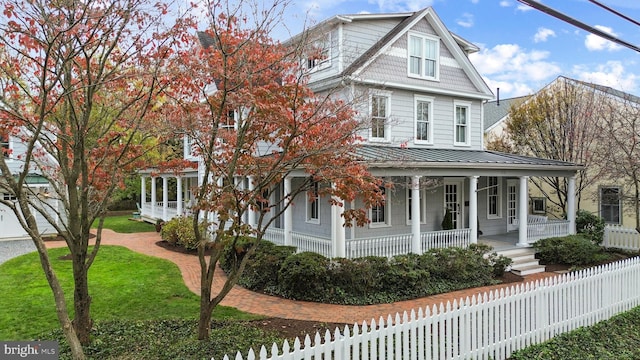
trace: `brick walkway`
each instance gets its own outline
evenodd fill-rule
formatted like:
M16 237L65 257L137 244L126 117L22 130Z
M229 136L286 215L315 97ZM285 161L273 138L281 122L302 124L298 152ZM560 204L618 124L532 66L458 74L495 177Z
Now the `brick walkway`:
M237 286L222 300L222 305L233 307L246 312L272 317L323 322L330 322L350 324L359 323L373 319L377 321L381 317L386 318L389 314L393 315L414 309L437 306L444 302L483 294L488 291L506 287L510 285L498 285L470 289L443 294L417 299L386 304L359 306L335 305L310 302L289 300L253 292ZM199 295L200 269L197 256L178 253L167 250L155 244L160 238L159 234L154 232L129 234L121 234L105 229L103 233L102 245L121 245L139 253L170 260L179 267L186 285L190 290ZM219 267L213 283L214 292L221 287L226 277ZM527 282L556 275L552 273L542 273L524 277ZM63 242L47 242L48 247L57 247L64 246Z

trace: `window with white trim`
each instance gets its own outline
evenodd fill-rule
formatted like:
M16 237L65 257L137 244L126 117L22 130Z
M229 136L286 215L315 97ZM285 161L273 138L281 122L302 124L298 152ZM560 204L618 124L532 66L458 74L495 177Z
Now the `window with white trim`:
M370 140L375 141L384 141L388 139L389 109L390 111L390 95L383 93L371 94L370 101L371 127L370 128Z
M614 224L621 224L621 189L618 187L601 187L599 192L600 210L600 215L605 221L605 223Z
M535 214L546 214L546 198L542 197L532 197L531 200L532 213Z
M319 183L314 181L310 188L306 194L307 199L306 204L307 222L318 224L319 222Z
M221 120L219 124L219 128L221 129L232 130L236 129L236 126L239 115L238 111L234 110L229 110L226 115Z
M433 97L414 96L415 126L415 143L420 144L433 144L433 121L432 123L433 115Z
M423 34L410 33L408 36L408 75L411 77L417 77L427 79L437 80L439 76L439 38Z
M470 103L460 102L454 102L454 145L469 145L470 130L470 122L469 118L470 114Z
M387 206L388 202L386 190L385 186L381 186L380 190L383 196L384 200L383 204L378 204L371 207L369 212L370 224L371 227L381 226L385 226L389 225L389 207Z
M498 177L487 177L487 219L496 219L502 217L501 210L501 189L500 182Z
M6 158L10 158L10 140L8 135L0 135L0 151L2 151L3 157Z
M17 199L17 197L15 195L7 193L3 193L2 196L3 200L8 201L16 201Z
M321 39L314 41L311 48L307 53L306 63L305 66L307 70L314 71L326 68L331 66L331 32L327 32Z

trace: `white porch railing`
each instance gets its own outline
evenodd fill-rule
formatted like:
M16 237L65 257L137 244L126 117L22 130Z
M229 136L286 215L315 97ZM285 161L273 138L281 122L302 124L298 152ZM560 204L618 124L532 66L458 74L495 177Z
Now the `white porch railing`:
M178 201L168 201L167 206L166 219L164 215L163 202L161 201L156 203L155 207L156 208L152 209L152 203L148 202L142 204L141 209L141 216L145 218L154 219L161 219L167 221L178 215L177 208ZM188 202L183 202L183 214L186 214Z
M470 233L471 229L456 229L452 230L446 230L421 233L421 244L423 252L433 248L439 248L456 247L465 248L469 246L470 242Z
M640 250L640 233L635 229L625 228L620 225L612 225L605 225L603 242L602 246L609 248L616 248L636 251Z
M570 222L567 220L550 220L546 222L541 222L531 223L527 224L527 238L529 245L539 240L544 238L559 237L568 236L570 233Z
M345 240L346 258L353 258L369 256L374 256L391 257L396 255L407 254L412 251L412 234L395 235ZM421 248L423 253L432 248L459 247L467 247L470 242L470 229L458 229L456 230L450 230L427 232L421 233ZM292 232L292 245L297 247L298 252L302 252L307 251L319 253L327 257L332 257L332 243L331 239L317 237L312 235ZM277 228L269 228L265 234L263 239L274 243L278 245L284 245L284 230Z
M358 239L346 240L346 258L354 258L370 256L375 256L390 257L402 254L407 254L411 252L411 244L412 234L404 234L400 235L396 235Z

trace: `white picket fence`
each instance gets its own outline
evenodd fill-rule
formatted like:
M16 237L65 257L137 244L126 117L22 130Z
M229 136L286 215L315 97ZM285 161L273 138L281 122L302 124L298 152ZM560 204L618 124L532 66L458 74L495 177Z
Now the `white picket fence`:
M640 250L640 233L635 229L625 228L620 225L607 225L605 228L602 246L609 248L616 248L636 251Z
M303 341L296 339L292 346L286 341L280 349L275 343L269 349L262 347L257 354L251 348L244 358L239 352L235 357L224 356L224 360L253 360L334 359L338 360L401 359L506 359L515 351L547 340L558 334L591 325L640 305L640 287L636 284L640 276L640 259L630 259L615 263L516 286L485 294L478 298L474 297L398 315L356 325L322 335L316 333L313 343L308 335Z

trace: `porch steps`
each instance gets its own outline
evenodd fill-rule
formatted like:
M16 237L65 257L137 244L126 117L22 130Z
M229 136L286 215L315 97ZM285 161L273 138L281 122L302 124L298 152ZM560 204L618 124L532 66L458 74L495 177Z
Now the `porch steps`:
M502 255L506 257L511 258L513 262L510 271L518 275L523 276L538 273L545 272L545 266L539 264L539 260L535 258L535 250L531 248L520 248L516 249L513 249L501 251L497 251L497 255Z

